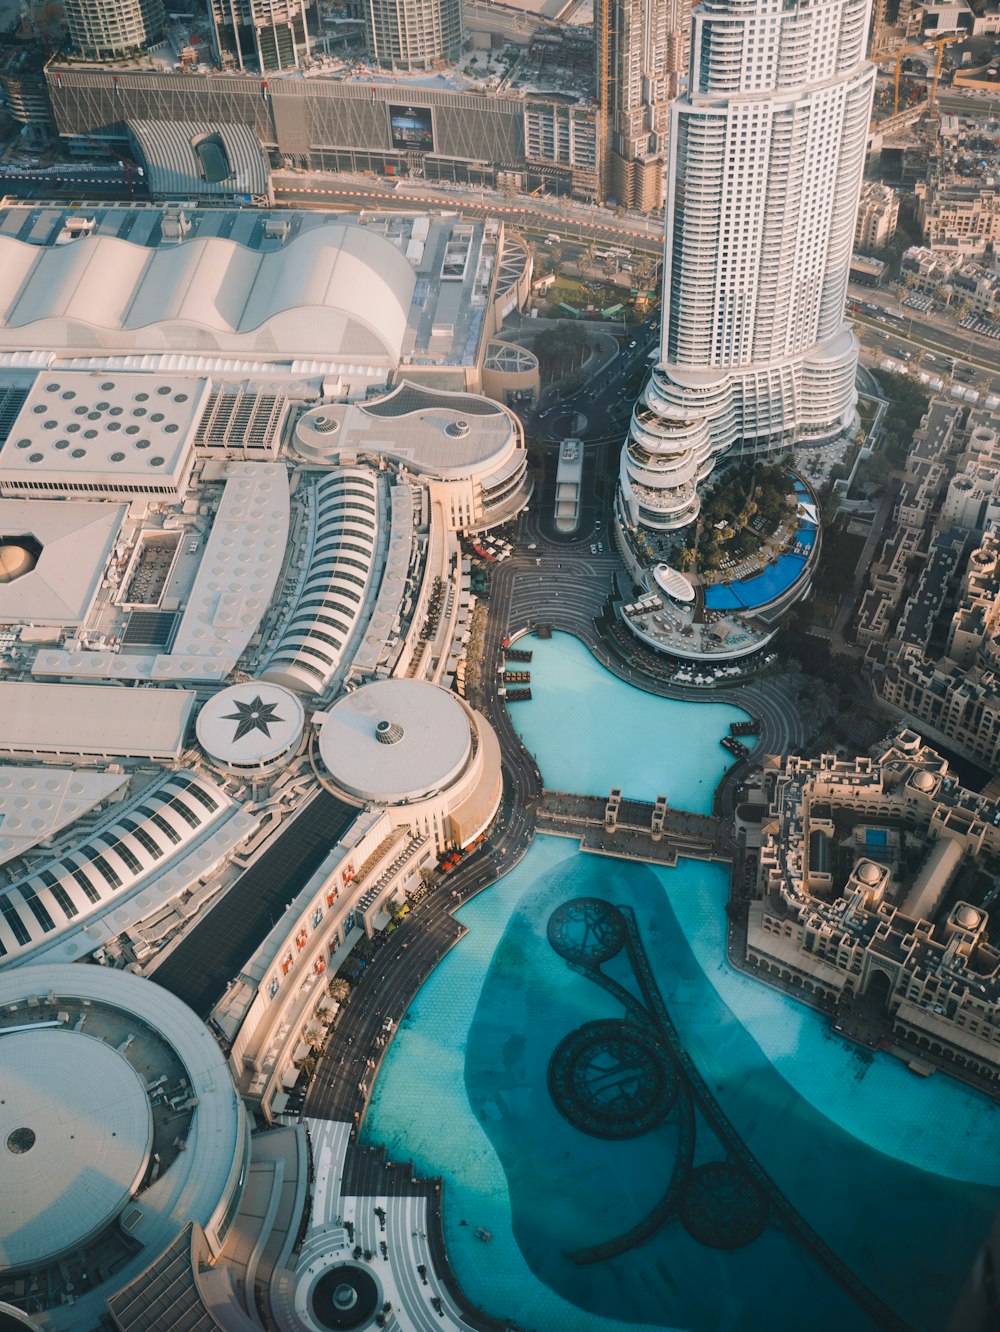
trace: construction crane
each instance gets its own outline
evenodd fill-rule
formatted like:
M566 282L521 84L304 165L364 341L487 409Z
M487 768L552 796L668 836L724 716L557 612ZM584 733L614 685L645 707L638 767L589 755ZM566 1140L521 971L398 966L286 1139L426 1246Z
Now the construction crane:
M945 46L963 39L959 34L926 41L916 45L905 46L894 52L889 52L871 56L874 63L881 64L891 60L895 61L893 117L899 113L899 92L902 62L906 56L929 48L936 48L936 61L927 103L928 107L932 107L936 101L938 85L942 67Z
M928 100L928 105L933 106L936 100L939 79L941 73L945 46L962 39L959 34L930 41L926 45L935 47L937 52L934 73Z

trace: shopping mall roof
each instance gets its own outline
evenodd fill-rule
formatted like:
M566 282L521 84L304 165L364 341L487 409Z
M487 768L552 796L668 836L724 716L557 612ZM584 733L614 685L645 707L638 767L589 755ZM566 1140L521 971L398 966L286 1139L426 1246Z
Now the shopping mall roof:
M78 1288L70 1319L46 1316L59 1326L92 1327L106 1314L106 1295L134 1278L193 1221L212 1226L233 1197L239 1196L246 1155L246 1122L224 1057L210 1031L182 1002L153 982L113 968L42 963L0 972L0 1068L8 1104L0 1108L0 1142L20 1128L33 1132L14 1139L23 1148L19 1162L8 1148L0 1181L0 1245L9 1263L12 1244L23 1257L35 1241L40 1254L51 1253L63 1238L79 1249L99 1220L118 1210L137 1249L113 1275L93 1267L90 1288ZM154 1112L144 1079L180 1071L188 1117L177 1114L175 1132L184 1134L181 1149L132 1204L129 1193L148 1145ZM14 1230L15 1209L24 1209L24 1234ZM8 1029L33 1024L21 1034ZM69 1025L69 1013L83 1016Z
M130 120L126 124L134 149L146 172L146 183L152 197L243 195L268 195L270 182L268 163L257 137L249 125L240 123L209 123L161 120Z
M123 773L99 772L79 769L4 764L0 769L0 865L23 854L33 846L50 838L103 801L125 790L130 779Z
M70 348L83 351L236 353L248 357L343 357L399 363L415 282L414 271L394 243L362 227L334 223L302 230L277 248L257 250L216 233L145 245L115 234L85 233L62 244L29 244L0 226L0 348Z
M405 382L390 395L368 404L336 404L320 406L302 415L296 426L296 435L311 456L324 452L331 456L364 452L399 460L418 473L429 473L443 477L465 476L492 463L518 440L515 422L506 409L486 397L461 392L441 392Z
M233 670L259 625L277 585L287 544L290 510L288 470L281 464L234 461L224 465L225 486L201 560L169 652L117 652L110 649L79 651L56 648L40 650L31 669L39 676L150 681L223 679Z
M449 691L428 682L409 679L389 679L368 684L344 696L329 710L320 727L319 745L321 757L334 782L350 795L379 804L397 804L416 800L444 788L463 770L471 751L471 725L464 707Z
M247 768L273 762L296 746L304 729L305 715L302 703L293 693L279 685L264 680L250 680L245 683L233 685L217 693L203 705L198 715L196 726L198 741L210 756L223 764Z
M69 486L78 491L100 491L108 485L140 491L154 485L175 482L211 389L207 379L127 374L107 375L77 371L61 371L37 376L0 452L0 487L25 482L35 488Z
M85 620L98 590L127 510L124 504L49 500L17 500L0 500L0 533L8 537L29 536L42 548L33 567L14 580L0 585L0 624L75 625Z
M151 1106L141 1078L124 1057L98 1039L69 1029L45 1028L5 1033L0 1027L0 1082L5 1090L0 1105L0 1140L6 1147L0 1181L0 1269L35 1266L81 1245L111 1222L138 1187L147 1168L153 1135Z
M0 754L21 753L178 757L182 749L196 694L188 690L40 683L29 681L0 680Z

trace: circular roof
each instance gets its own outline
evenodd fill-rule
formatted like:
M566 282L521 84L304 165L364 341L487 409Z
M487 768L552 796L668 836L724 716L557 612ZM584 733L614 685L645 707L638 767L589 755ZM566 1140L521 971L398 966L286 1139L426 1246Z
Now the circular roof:
M974 907L968 904L963 904L958 908L955 918L957 924L964 928L973 929L978 927L980 923L980 912Z
M465 709L451 693L441 687L419 680L389 679L368 684L343 697L325 714L319 736L320 756L335 782L346 792L364 800L382 804L396 804L416 800L449 784L463 769L471 751L471 724Z
M376 1312L381 1298L380 1289L373 1275L368 1269L356 1264L339 1264L325 1271L313 1287L310 1296L311 1312L322 1327L329 1329L356 1329L368 1322Z
M869 885L873 885L881 879L882 873L879 867L873 862L869 860L865 860L860 862L857 868L857 876L860 882Z
M36 1029L0 1035L0 1199L4 1222L0 1236L0 1269L34 1265L80 1245L111 1222L138 1185L147 1167L153 1133L151 1107L142 1081L123 1055L97 1038L66 1029Z
M915 788L922 791L928 791L934 786L934 777L929 771L919 771L913 778L912 783Z
M196 732L199 743L209 756L222 764L245 766L264 765L281 757L296 746L303 730L305 719L303 704L295 695L280 685L262 681L252 681L225 688L203 705L197 719Z
M0 584L10 583L28 573L35 567L36 560L34 555L28 550L17 544L1 544L0 549Z

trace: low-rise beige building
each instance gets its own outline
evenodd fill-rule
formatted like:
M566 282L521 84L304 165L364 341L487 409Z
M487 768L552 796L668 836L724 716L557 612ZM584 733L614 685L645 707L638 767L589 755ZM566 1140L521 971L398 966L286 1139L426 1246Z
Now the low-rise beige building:
M896 191L878 181L867 181L863 184L855 232L855 250L865 253L885 247L895 234L898 220L899 206L899 196Z
M990 1078L1000 1077L1000 952L989 941L987 911L956 896L956 881L966 863L1000 851L1000 807L963 787L942 758L913 731L902 730L873 757L774 758L765 763L754 798L763 808L756 890L748 912L747 957L760 972L827 1004L861 1005L872 1018L881 1013L894 1036L917 1055L920 1050Z
M988 245L1000 242L1000 193L993 185L972 181L933 180L917 188L918 218L927 245L933 250L944 249L951 253L971 256L983 254Z

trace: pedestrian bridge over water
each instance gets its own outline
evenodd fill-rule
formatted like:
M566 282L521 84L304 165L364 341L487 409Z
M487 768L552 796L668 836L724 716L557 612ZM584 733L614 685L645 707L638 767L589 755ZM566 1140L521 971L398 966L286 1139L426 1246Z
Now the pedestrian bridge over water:
M543 790L534 809L537 832L573 838L579 842L582 851L671 866L681 857L730 862L734 853L728 826L718 818L672 808L662 796L654 803L623 799L620 788L613 788L607 797Z

